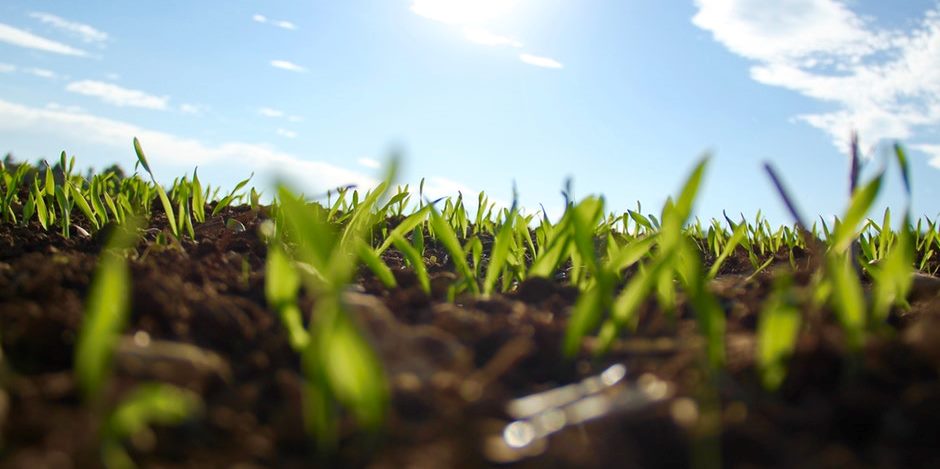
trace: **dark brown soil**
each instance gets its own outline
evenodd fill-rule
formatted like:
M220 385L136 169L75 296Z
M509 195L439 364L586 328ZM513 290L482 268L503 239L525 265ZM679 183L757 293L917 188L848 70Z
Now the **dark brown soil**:
M134 289L131 321L116 354L116 373L107 395L113 403L135 383L160 379L200 393L206 409L183 425L155 429L153 436L126 442L134 460L144 467L308 467L445 468L502 466L546 469L553 467L682 467L695 465L737 467L940 467L940 302L929 278L912 295L912 309L894 315L885 334L870 341L859 355L845 351L839 331L826 316L809 325L802 336L787 379L777 393L763 391L754 367L756 317L769 291L774 268L748 279L752 268L741 252L729 260L712 286L728 315L727 370L709 375L693 314L681 299L672 320L651 301L645 305L637 333L619 340L605 359L591 360L593 343L587 340L581 359L565 361L559 345L578 291L558 280L532 279L488 300L465 296L446 302L447 287L456 279L446 254L429 242L427 257L434 292L426 296L396 251L385 254L401 285L389 291L364 270L346 297L350 311L382 358L393 397L386 427L378 436L363 436L349 420L342 423L340 453L330 460L318 455L302 424L299 362L275 313L267 307L264 295L265 247L256 234L262 215L239 206L197 228L196 240L165 248L154 242L158 231L151 228L137 247L140 257L131 262ZM58 234L0 224L0 335L3 353L0 374L0 467L99 467L98 418L82 407L72 375L73 350L86 294L102 242L94 237L61 238ZM626 365L629 385L648 372L675 387L673 399L635 411L617 413L555 433L532 455L510 454L511 464L495 443L510 420L504 405L511 399L570 383L600 372L614 362ZM237 218L248 230L236 233L224 227L226 218ZM303 296L306 311L315 299Z

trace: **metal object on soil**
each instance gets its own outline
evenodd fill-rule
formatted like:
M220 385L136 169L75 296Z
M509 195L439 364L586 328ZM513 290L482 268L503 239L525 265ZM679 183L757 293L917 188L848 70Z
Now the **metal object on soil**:
M629 384L624 382L627 370L623 364L615 364L597 375L586 378L582 381L512 400L506 406L507 413L516 420L504 425L500 437L487 438L484 443L484 450L488 458L494 462L506 463L538 455L547 447L548 437L567 428L583 424L593 420L615 415L620 416L641 411L670 399L674 393L673 385L650 374L644 374L634 383Z

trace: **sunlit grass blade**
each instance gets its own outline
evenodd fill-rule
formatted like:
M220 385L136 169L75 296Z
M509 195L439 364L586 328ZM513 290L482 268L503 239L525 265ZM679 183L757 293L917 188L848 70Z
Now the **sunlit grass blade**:
M211 216L216 216L225 208L229 206L236 198L239 191L247 185L255 174L253 172L249 177L239 182L231 192L220 200L213 209Z
M652 236L635 240L617 250L607 261L608 266L607 269L617 274L640 260L649 253L657 238Z
M747 228L745 224L741 224L735 228L723 249L714 262L707 274L708 278L715 278L724 262L730 255L732 255L737 247L747 234Z
M862 287L850 257L846 254L828 255L827 264L828 275L832 282L831 304L847 336L848 345L852 348L857 350L862 344L866 323L866 307Z
M392 272L379 255L376 254L372 247L362 240L358 240L356 250L360 260L373 272L386 288L393 288L397 286L397 282Z
M834 238L832 242L832 249L838 253L845 252L856 238L857 234L856 228L865 217L880 189L883 177L883 172L855 192L850 202L849 206L837 228L834 229Z
M107 468L124 468L137 467L123 446L121 441L149 430L148 426L156 424L162 426L177 424L191 417L202 409L202 401L195 393L171 385L159 383L151 383L138 386L125 398L117 406L107 418L103 432L102 457Z
M465 256L463 249L458 240L455 232L443 217L431 205L431 225L435 235L449 253L452 261L458 272L464 277L464 281L473 293L479 293L479 287Z
M296 197L283 186L278 189L279 208L283 213L287 238L296 244L301 260L310 264L322 273L328 271L337 236L334 229L323 219L324 213L315 209Z
M202 185L198 177L198 166L193 173L191 206L193 216L197 223L205 223L205 202Z
M589 272L593 273L597 271L598 265L597 257L594 246L594 238L595 228L598 224L600 218L603 214L603 210L604 204L602 199L592 197L588 197L574 207L571 220L573 230L573 240L576 248Z
M180 234L174 213L173 207L165 190L156 180L152 172L148 161L143 151L140 142L136 136L133 141L134 148L138 158L138 161L141 165L150 176L167 218L167 222L174 237L179 238Z
M691 214L693 205L698 193L702 178L710 157L707 155L700 159L687 179L680 192L675 204L675 215L679 221L680 225L685 223Z
M795 299L791 297L792 286L792 279L788 276L782 276L775 282L773 293L763 308L759 319L757 335L758 349L757 358L762 382L765 388L772 390L777 389L786 377L787 369L787 362L795 348L801 325L801 314Z
M268 304L278 311L283 325L287 331L292 348L298 351L303 349L307 344L309 337L302 320L301 312L297 305L297 298L300 286L300 277L291 261L276 242L268 246L265 275L265 293Z
M129 270L123 257L122 250L133 245L136 239L136 225L132 223L114 230L106 248L102 253L86 300L85 315L76 347L74 369L79 388L85 400L91 402L99 397L99 393L109 374L114 346L127 321L131 287Z
M874 324L880 324L887 320L891 305L897 305L906 306L908 294L911 288L913 277L914 252L910 224L906 217L895 242L895 243L872 272L874 279L872 297L872 320Z
M408 233L412 231L426 220L427 215L430 210L431 205L430 204L422 206L423 207L400 222L389 234L380 246L376 250L378 254L383 253L392 244L394 239L396 236L403 237Z
M547 234L548 238L544 243L540 243L540 246L544 245L536 255L527 275L530 277L539 277L550 278L564 259L565 254L567 254L572 240L570 230L570 212L565 214L556 226L551 227L551 231ZM548 226L552 226L549 222Z
M483 287L482 292L485 297L492 293L497 280L506 263L511 245L513 241L513 222L514 218L514 212L507 216L507 219L500 228L494 240L486 273L483 283Z
M100 227L97 219L92 211L90 206L78 189L76 189L71 183L67 184L68 189L71 193L71 199L74 200L75 204L88 220L91 224L93 228L97 230Z
M351 321L345 314L336 315L334 324L325 326L321 337L322 363L332 391L340 402L353 413L359 423L370 429L376 429L383 422L387 405L387 389L381 365L378 358Z
M644 300L649 296L662 269L666 268L667 260L657 259L639 271L632 277L623 290L612 302L610 316L602 325L599 336L600 346L596 353L603 354L607 351L622 329L628 325L632 330L636 325L638 311Z
M702 263L698 252L690 240L685 239L680 244L681 254L676 260L677 265L673 268L683 277L683 284L696 315L697 323L700 331L706 340L706 353L710 367L714 370L720 369L724 362L725 350L724 344L725 336L725 314L717 300L707 287L706 278L702 274Z
M431 293L430 279L422 256L420 252L402 237L393 233L391 238L394 245L402 254L414 270L420 286L422 290L427 294Z
M61 186L55 186L55 200L59 208L61 233L63 237L68 238L70 237L71 220L71 213L72 203L63 190Z

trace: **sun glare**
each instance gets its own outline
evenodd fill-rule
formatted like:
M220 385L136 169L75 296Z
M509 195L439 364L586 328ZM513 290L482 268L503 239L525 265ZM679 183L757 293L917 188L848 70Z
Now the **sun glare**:
M450 24L479 25L504 17L509 14L515 2L514 0L413 0L411 10L415 13L430 19Z

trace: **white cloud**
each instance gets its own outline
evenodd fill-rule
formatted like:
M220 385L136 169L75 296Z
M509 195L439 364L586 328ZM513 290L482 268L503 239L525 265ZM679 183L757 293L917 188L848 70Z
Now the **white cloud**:
M283 137L293 139L297 137L298 136L297 132L281 128L277 128L279 129L276 129L276 134Z
M527 64L539 67L545 68L560 69L564 66L559 62L551 58L533 55L526 53L519 54L519 59L523 62Z
M102 43L108 41L108 34L97 29L89 25L68 20L52 14L41 12L33 12L28 15L44 23L67 32L80 38L83 42L90 43Z
M184 103L179 106L179 111L185 114L191 114L196 115L201 114L203 107L189 103Z
M255 14L251 17L253 21L264 24L270 24L279 28L289 30L296 30L297 26L293 22L285 20L272 20L263 15L259 14Z
M366 157L362 157L357 159L357 163L361 166L371 169L378 169L381 167L381 163L374 159Z
M296 64L285 60L271 60L270 65L276 68L298 73L303 73L307 71L305 67Z
M271 108L263 107L258 110L259 114L266 117L275 118L283 117L285 115L283 111Z
M833 111L798 115L796 119L827 132L838 147L845 152L851 130L858 130L864 150L883 140L915 138L922 128L940 125L940 5L928 11L917 25L901 30L889 30L877 27L873 19L861 16L850 10L847 2L838 0L696 0L698 11L691 21L697 26L712 33L714 38L734 53L758 63L750 68L750 77L763 84L785 88L836 107Z
M13 132L35 132L50 136L67 145L69 140L105 146L132 153L131 144L134 137L139 137L152 165L157 167L157 174L168 176L174 174L165 167L188 168L198 165L202 174L203 168L215 164L227 166L237 165L247 173L253 171L270 175L295 176L303 177L301 190L317 193L329 188L352 184L362 187L372 187L377 183L374 178L320 161L306 161L288 153L280 152L261 145L232 141L213 145L163 132L142 128L132 124L100 117L85 113L27 107L0 99L0 131Z
M919 144L915 145L911 145L910 148L915 150L920 151L930 156L929 164L934 167L940 169L940 144Z
M275 21L273 24L278 27L283 29L292 30L296 30L297 26L293 23L289 21L283 20L278 20L280 21Z
M461 183L444 177L436 176L425 178L425 183L423 193L426 198L433 200L442 197L457 197L458 193L463 194L465 198L475 196L477 192L465 185Z
M88 96L96 97L107 103L120 107L137 107L158 110L166 110L169 98L165 96L160 97L148 94L142 91L124 88L113 84L98 81L88 80L69 83L66 87L66 90L72 92Z
M463 31L464 33L464 37L469 41L488 46L509 46L517 48L522 48L522 43L512 38L493 33L485 29L474 27L465 27Z
M88 55L85 51L54 41L8 25L0 22L0 41L20 47L27 48L53 53L80 57L84 57Z
M10 73L15 72L18 68L14 65L5 63L0 63L0 73Z
M282 110L268 107L263 107L258 109L258 114L265 117L270 118L279 119L283 118L292 123L302 122L303 118L295 115L290 115L283 111Z
M50 102L45 105L45 109L56 111L62 111L72 113L77 113L84 112L82 108L78 106L63 105L57 102Z
M50 79L54 79L57 75L52 71L47 69L35 68L30 68L23 71L40 78Z

